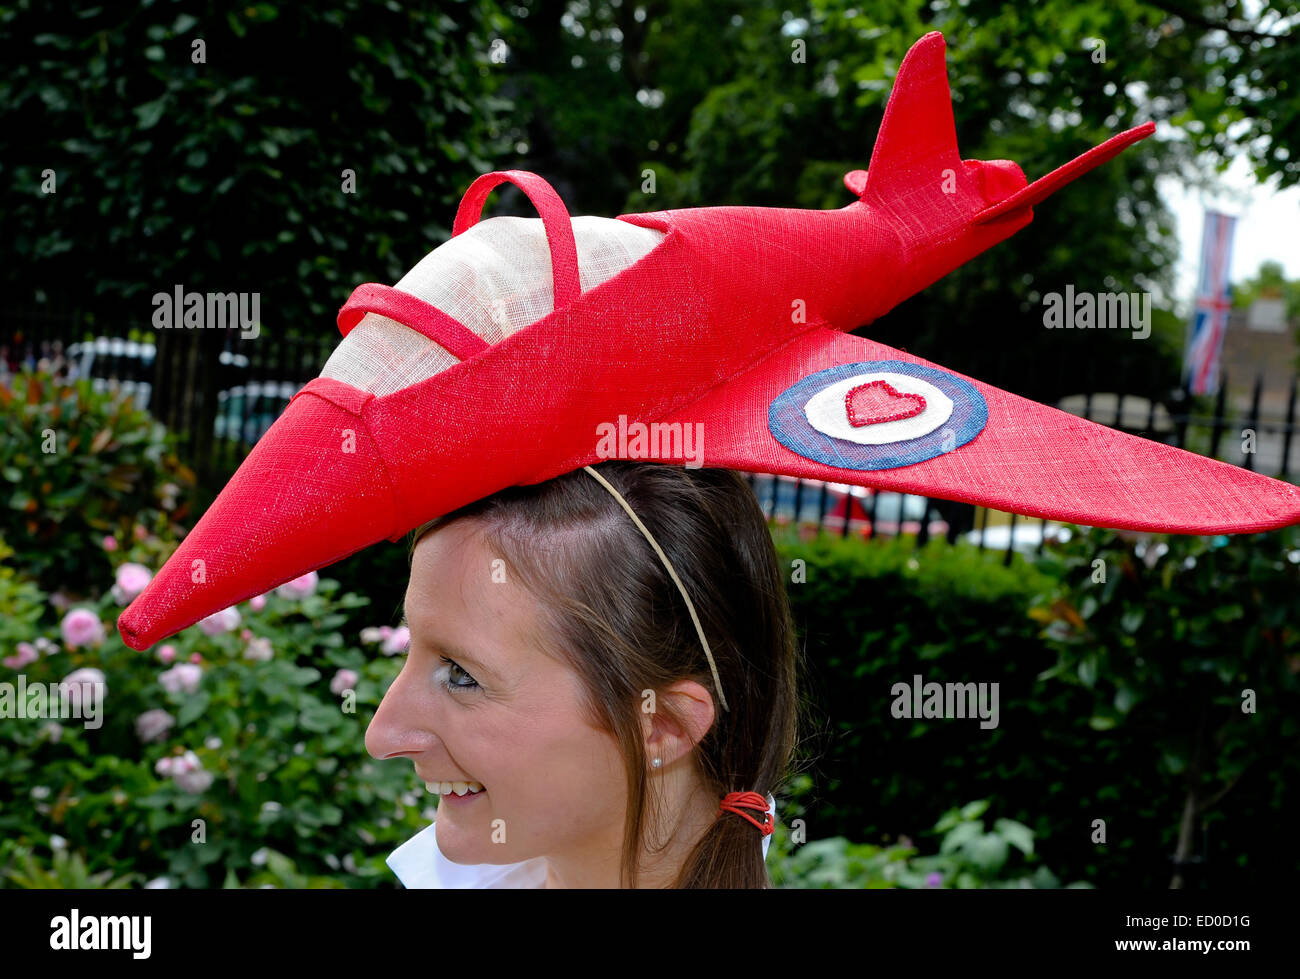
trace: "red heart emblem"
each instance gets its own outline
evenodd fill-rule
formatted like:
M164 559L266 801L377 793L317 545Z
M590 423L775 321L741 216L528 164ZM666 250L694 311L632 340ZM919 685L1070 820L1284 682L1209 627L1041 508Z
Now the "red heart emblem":
M907 392L900 392L883 379L877 379L851 388L846 395L846 413L851 424L858 427L914 417L925 409L926 403L923 395Z

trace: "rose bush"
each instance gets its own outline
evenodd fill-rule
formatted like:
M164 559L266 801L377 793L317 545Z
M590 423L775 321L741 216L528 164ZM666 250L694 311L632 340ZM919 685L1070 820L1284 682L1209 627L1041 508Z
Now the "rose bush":
M131 545L110 552L121 564L105 579L99 599L80 602L45 628L38 624L50 598L18 573L9 550L0 550L0 633L6 655L0 683L81 683L104 683L102 727L89 729L77 718L6 718L0 754L0 873L15 883L43 879L32 871L65 850L80 855L89 873L152 881L154 886L198 886L300 880L354 887L396 884L382 859L427 823L432 804L408 764L375 762L364 750L364 729L402 661L341 636L339 629L368 600L338 591L337 582L324 578L229 609L145 652L124 646L115 628L121 592L145 580L128 562L150 571ZM275 853L282 878L271 877L265 854Z

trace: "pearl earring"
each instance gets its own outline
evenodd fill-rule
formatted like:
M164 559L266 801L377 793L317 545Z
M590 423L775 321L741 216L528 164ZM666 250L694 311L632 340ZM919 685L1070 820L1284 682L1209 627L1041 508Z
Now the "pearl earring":
M652 767L659 769L662 765L662 758L654 758L652 762Z

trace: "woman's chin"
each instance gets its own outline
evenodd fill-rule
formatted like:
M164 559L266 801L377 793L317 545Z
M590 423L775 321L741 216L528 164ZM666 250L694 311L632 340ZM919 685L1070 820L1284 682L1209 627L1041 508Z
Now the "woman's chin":
M458 828L449 824L453 821L440 818L438 822L437 839L438 848L446 859L453 863L465 865L478 864L490 862L486 852L487 847L465 836Z
M489 826L478 821L466 819L458 814L439 812L437 819L437 842L439 850L450 862L463 865L484 864L500 864L512 862L505 854L507 847L503 844L494 844L491 839Z

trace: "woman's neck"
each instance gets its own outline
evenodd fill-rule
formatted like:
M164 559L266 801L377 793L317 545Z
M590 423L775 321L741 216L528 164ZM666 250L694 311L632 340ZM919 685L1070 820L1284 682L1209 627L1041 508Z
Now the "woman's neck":
M662 791L664 798L660 807L648 799L646 803L646 845L642 850L637 882L639 889L668 888L675 882L695 845L717 816L717 801L699 785L698 780L684 771L678 778L667 772L660 776L650 791ZM621 888L620 871L622 856L623 824L608 828L602 840L594 840L572 853L547 856L546 888ZM660 810L664 825L655 824L656 809Z

